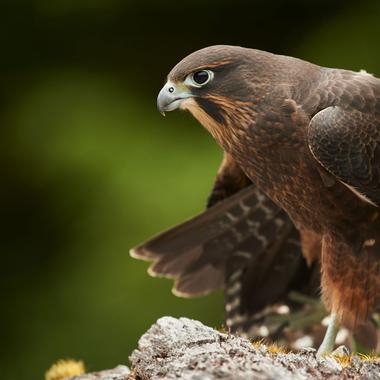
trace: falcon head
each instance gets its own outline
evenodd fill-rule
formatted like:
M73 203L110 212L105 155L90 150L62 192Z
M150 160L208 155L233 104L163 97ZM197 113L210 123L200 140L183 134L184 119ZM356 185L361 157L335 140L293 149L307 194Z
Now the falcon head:
M178 109L190 111L197 120L211 132L214 137L218 137L222 129L231 122L244 124L244 121L252 120L249 116L252 106L253 95L252 87L255 82L255 72L258 66L253 64L254 60L252 56L254 50L240 47L219 45L205 48L197 51L186 57L175 66L169 74L166 83L158 95L157 104L158 108L161 113Z

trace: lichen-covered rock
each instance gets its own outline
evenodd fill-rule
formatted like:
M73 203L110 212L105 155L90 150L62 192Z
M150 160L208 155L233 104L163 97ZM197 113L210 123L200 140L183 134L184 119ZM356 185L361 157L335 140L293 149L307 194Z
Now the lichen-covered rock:
M201 380L223 379L227 380L272 379L292 380L321 379L380 379L380 362L373 362L358 360L353 360L351 365L343 367L340 362L332 358L316 359L315 350L305 350L298 353L271 352L263 345L254 345L247 339L221 333L196 321L185 318L162 317L140 339L138 348L129 356L137 378L148 379L168 379Z

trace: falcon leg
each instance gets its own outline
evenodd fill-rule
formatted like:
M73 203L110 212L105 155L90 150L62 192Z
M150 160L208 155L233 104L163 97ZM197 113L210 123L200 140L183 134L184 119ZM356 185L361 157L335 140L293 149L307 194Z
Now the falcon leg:
M339 329L339 325L337 320L337 316L335 313L331 313L331 319L328 326L327 330L321 345L320 346L317 352L317 357L321 357L332 352L334 347L337 334Z

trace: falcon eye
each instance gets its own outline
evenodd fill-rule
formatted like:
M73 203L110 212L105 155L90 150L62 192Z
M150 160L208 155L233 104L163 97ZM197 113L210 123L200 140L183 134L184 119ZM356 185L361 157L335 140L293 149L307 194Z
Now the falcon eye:
M200 71L198 71L193 74L193 79L196 83L200 85L204 84L208 81L210 77L208 71L202 70Z
M188 75L185 81L185 84L191 85L191 86L200 88L201 87L205 85L212 80L214 75L212 71L208 70L198 70Z

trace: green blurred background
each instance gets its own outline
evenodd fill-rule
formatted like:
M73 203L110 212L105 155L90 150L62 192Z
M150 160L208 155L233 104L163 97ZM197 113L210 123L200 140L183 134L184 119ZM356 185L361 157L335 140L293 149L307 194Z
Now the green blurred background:
M128 356L142 333L159 317L165 315L194 317L212 326L221 326L223 311L221 294L194 300L182 300L171 295L171 281L150 278L146 273L147 264L129 258L129 248L156 233L202 210L222 153L204 130L186 113L169 114L164 120L155 109L156 96L170 68L191 51L214 43L237 44L300 57L322 65L361 69L380 75L380 1L240 1L194 0L190 2L105 0L2 0L0 7L0 121L1 218L0 241L1 258L0 275L2 302L0 317L1 351L0 361L1 379L41 379L45 370L57 359L71 357L84 360L91 371L129 362Z

